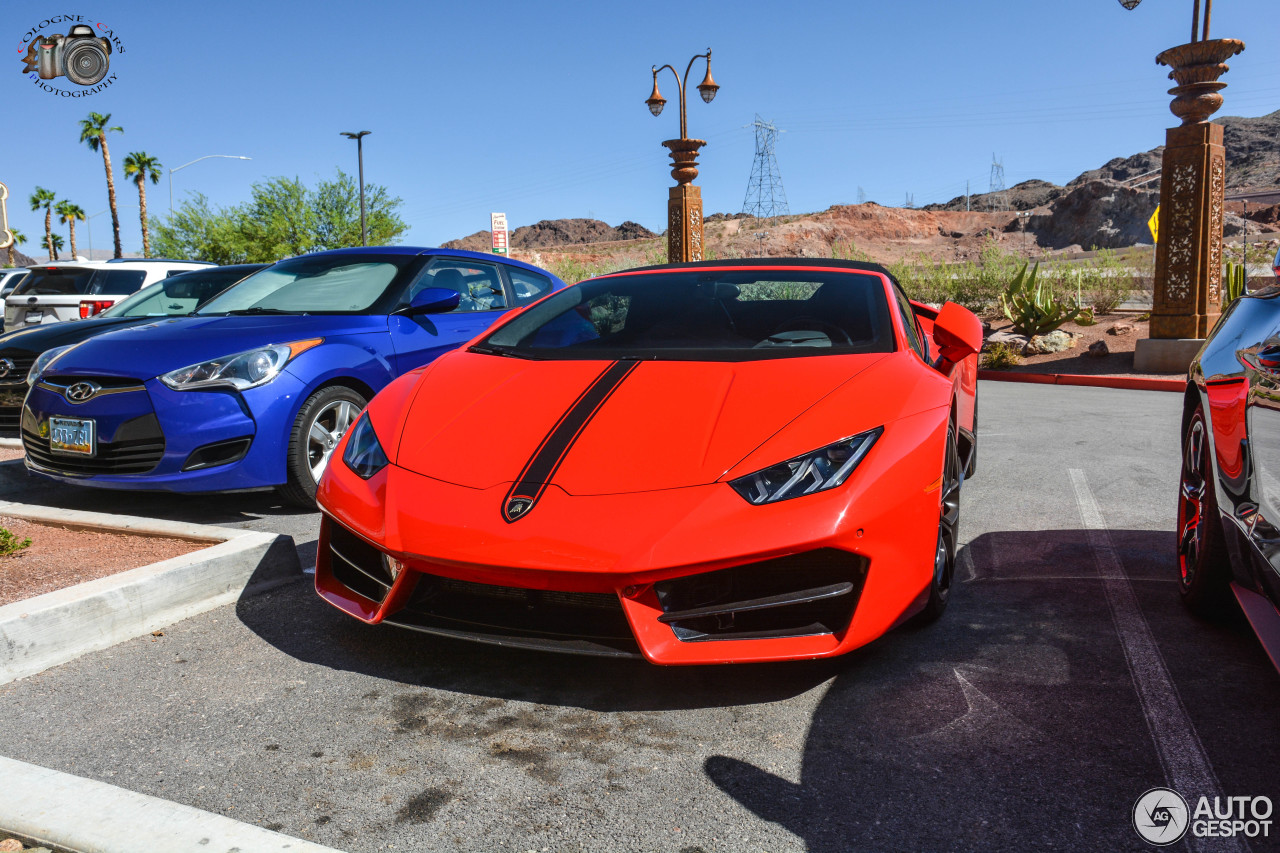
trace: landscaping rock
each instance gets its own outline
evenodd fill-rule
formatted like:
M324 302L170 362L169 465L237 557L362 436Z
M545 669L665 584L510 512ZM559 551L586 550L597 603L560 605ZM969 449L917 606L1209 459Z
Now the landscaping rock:
M1024 350L1024 354L1033 355L1060 352L1076 346L1077 342L1073 335L1061 330L1057 330L1044 335L1033 336L1028 342Z
M1119 336L1128 335L1132 334L1136 332L1136 326L1130 323L1123 322L1119 322L1112 325L1106 330L1108 334Z
M1007 331L997 331L991 333L984 342L983 347L983 351L989 351L998 344L1005 344L1016 349L1020 352L1028 345L1028 339L1026 336L1017 334Z
M21 842L14 838L7 838L0 842L0 853L19 853L23 850L23 846Z
M1105 340L1098 340L1088 347L1088 354L1095 357L1104 357L1110 354L1110 350Z

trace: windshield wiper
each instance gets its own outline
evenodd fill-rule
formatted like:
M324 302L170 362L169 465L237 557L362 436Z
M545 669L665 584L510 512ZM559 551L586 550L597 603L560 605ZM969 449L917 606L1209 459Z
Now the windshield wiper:
M291 315L296 314L305 315L307 312L295 312L282 309L255 306L250 308L232 310L225 312L228 315L257 315L262 314L285 315Z
M529 360L538 360L535 357L518 353L505 349L501 349L489 346L477 344L470 347L468 351L481 354L494 355Z

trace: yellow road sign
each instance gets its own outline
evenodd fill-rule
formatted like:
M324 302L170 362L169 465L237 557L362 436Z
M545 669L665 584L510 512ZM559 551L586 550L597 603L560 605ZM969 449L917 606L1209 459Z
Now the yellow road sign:
M1158 205L1147 223L1151 234L1153 238L1153 242L1158 243L1159 217L1159 205Z

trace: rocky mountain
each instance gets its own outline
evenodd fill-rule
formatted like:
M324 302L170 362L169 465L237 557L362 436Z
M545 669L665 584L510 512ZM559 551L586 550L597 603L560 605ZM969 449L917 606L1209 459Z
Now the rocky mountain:
M1266 116L1247 118L1230 116L1214 120L1224 126L1224 143L1227 159L1227 190L1266 188L1280 185L1280 109ZM1086 171L1063 187L1042 181L1028 181L1007 189L1009 207L1015 210L1030 210L1045 205L1066 194L1072 189L1096 181L1126 182L1161 169L1162 145L1148 151L1121 158L1112 159L1098 169ZM970 195L968 204L972 210L992 210L996 202L989 193ZM945 203L926 205L927 210L966 210L966 198L959 196ZM1159 177L1142 185L1142 189L1159 190Z
M534 248L650 238L658 235L635 222L625 221L615 228L600 220L579 219L543 220L534 224L516 228L510 235L510 245L514 248ZM492 246L492 233L486 230L477 232L466 237L444 243L442 247L477 251L489 251Z

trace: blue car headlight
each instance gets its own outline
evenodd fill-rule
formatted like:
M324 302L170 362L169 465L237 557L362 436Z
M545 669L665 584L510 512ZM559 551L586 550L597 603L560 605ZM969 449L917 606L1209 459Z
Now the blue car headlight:
M759 505L785 500L834 488L844 483L883 432L883 427L879 427L728 482L749 503Z
M342 458L347 467L361 478L367 480L386 467L389 461L379 442L367 413L362 414L350 431L348 441Z
M77 345L68 345L53 348L40 353L35 360L27 375L27 384L36 385L44 371L53 361Z
M163 374L159 378L168 388L180 391L226 388L244 390L268 383L278 376L288 362L301 353L322 343L322 337L289 343L262 347L191 365Z

